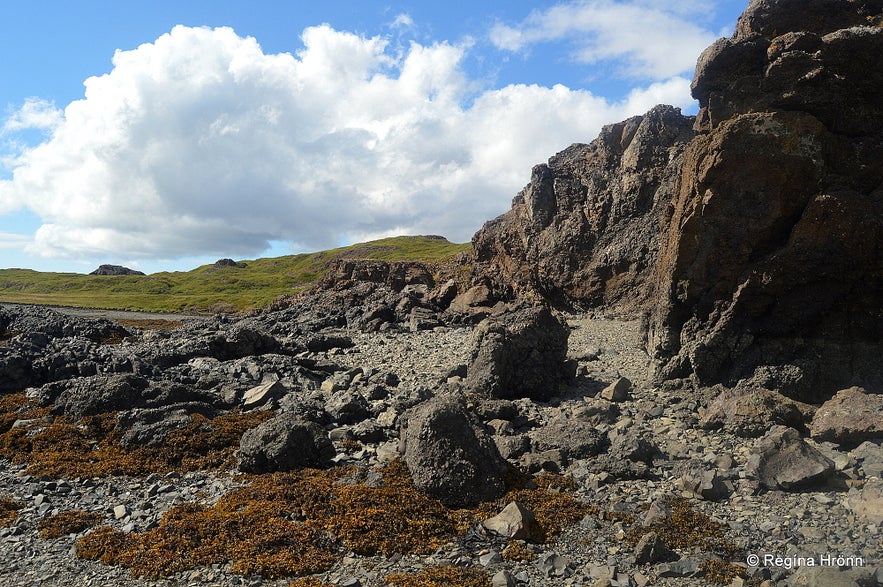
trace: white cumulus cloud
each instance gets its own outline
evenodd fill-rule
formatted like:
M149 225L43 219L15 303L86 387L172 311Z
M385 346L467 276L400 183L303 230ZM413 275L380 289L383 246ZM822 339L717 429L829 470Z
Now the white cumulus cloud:
M491 30L491 40L500 49L515 52L528 51L531 46L541 43L566 41L572 44L572 57L577 61L589 64L609 63L616 74L626 77L661 80L692 71L698 54L717 38L716 34L695 24L696 18L709 13L712 6L707 2L660 2L644 0L577 0L558 4L542 11L535 11L520 23L513 25L499 23Z
M463 242L486 220L508 209L512 196L528 181L531 166L573 142L592 140L602 124L643 112L659 102L689 105L688 81L678 76L635 91L619 104L586 92L559 86L514 85L481 92L460 65L469 46L444 43L411 46L393 51L381 37L366 38L323 25L304 30L302 50L295 54L265 54L255 39L239 37L232 29L176 27L153 42L115 53L112 72L85 81L85 96L60 111L45 103L32 102L6 120L5 126L38 126L52 131L46 142L22 151L9 163L12 178L0 181L0 212L29 209L43 220L27 250L45 256L73 258L177 258L204 255L254 255L266 250L270 242L287 241L302 249L326 248L348 240L395 233L436 233Z

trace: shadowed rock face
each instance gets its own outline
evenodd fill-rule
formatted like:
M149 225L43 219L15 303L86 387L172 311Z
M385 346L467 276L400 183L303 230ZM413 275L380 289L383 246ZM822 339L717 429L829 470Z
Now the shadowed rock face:
M704 52L698 63L692 91L701 104L696 126L699 135L687 146L680 187L656 266L657 302L649 322L648 343L661 379L690 376L700 384L731 383L743 377L803 400L817 401L850 384L862 382L878 390L883 383L882 300L883 287L883 125L883 70L867 61L883 55L883 29L879 25L883 2L824 1L808 4L792 1L753 1L741 18L734 38L720 40Z
M648 268L654 264L659 242L659 223L676 192L685 146L694 135L692 128L693 119L681 115L678 109L668 106L658 106L646 114L604 127L598 138L589 144L576 144L552 157L548 163L534 167L530 183L515 198L510 211L484 225L472 239L478 261L492 261L501 278L522 294L539 295L559 305L614 305L634 310L649 300Z

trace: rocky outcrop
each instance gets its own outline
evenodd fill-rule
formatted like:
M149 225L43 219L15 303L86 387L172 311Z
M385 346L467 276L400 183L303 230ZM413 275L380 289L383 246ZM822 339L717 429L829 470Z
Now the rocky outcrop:
M464 384L467 389L483 396L497 398L527 397L544 400L554 396L558 391L559 385L573 376L574 366L566 363L567 345L569 330L567 325L547 308L527 306L495 315L482 322L474 331L472 344L471 359Z
M740 19L734 37L716 42L700 58L692 88L701 106L695 127L699 134L686 149L680 189L674 201L656 266L656 298L648 330L648 343L661 379L691 377L700 384L733 383L744 378L804 401L822 401L838 389L860 382L874 389L883 385L881 296L883 292L883 149L883 70L872 64L883 51L882 2L835 0L807 4L798 0L753 1Z
M678 109L668 106L658 106L647 113L603 128L598 138L589 144L576 144L552 157L548 163L534 167L530 182L515 198L510 211L484 225L472 239L477 260L492 262L497 276L522 295L538 295L559 305L595 306L610 305L632 310L642 307L650 297L649 269L653 267L659 245L659 226L669 204L676 194L685 145L693 138L692 118L683 116Z
M120 265L102 264L97 269L90 273L90 275L105 276L111 276L134 275L142 276L146 274L140 271L131 269Z

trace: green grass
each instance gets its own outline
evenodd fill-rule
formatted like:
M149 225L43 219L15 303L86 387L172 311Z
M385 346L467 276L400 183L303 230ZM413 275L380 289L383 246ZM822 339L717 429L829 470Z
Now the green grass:
M144 276L96 276L72 273L39 272L26 269L0 269L0 302L11 302L111 309L123 309L168 312L199 312L238 311L265 307L279 295L297 293L322 277L335 260L345 258L355 259L402 260L430 262L443 261L471 248L471 243L455 244L444 239L421 236L400 236L320 252L244 261L236 267L216 268L209 264L186 272L162 272Z

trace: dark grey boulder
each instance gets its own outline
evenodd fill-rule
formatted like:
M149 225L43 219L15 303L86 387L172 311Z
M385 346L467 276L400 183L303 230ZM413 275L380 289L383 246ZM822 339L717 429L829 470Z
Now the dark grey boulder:
M52 404L52 413L65 415L74 420L93 415L130 409L143 403L145 391L149 385L147 380L137 375L126 374L108 376L100 375L66 380L46 385L31 394L43 405Z
M240 443L239 471L257 474L279 471L286 471L301 467L319 467L335 453L326 431L319 425L292 414L283 413L243 433Z
M604 451L608 445L608 439L606 435L598 431L592 423L581 420L558 418L546 425L531 432L530 435L538 452L542 452L559 449L565 459L583 459L598 455Z
M438 499L450 507L473 506L480 502L498 498L505 492L504 478L506 464L490 437L473 424L469 414L463 406L458 396L437 396L416 407L406 415L407 428L401 432L405 440L405 462L411 474L414 485L418 490Z
M521 307L511 311L492 316L477 326L473 335L471 357L464 385L466 389L494 398L510 398L527 397L540 400L548 399L557 394L560 384L573 378L575 367L567 362L566 358L569 329L565 323L544 306Z
M834 463L820 452L802 439L796 430L782 426L774 426L768 433L758 440L751 452L747 467L748 474L758 480L761 485L771 489L794 490L806 489L823 484L834 471Z

